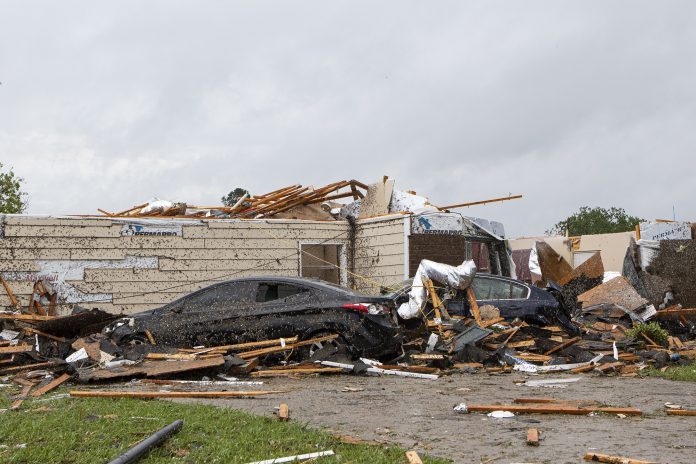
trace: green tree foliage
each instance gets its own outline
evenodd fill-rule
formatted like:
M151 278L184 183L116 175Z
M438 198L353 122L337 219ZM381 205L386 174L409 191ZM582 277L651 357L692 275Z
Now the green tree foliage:
M225 196L222 197L221 200L224 205L229 207L233 206L245 195L250 193L245 189L240 188L236 188Z
M564 235L573 236L608 233L624 232L634 230L636 225L644 220L638 217L633 216L629 216L623 208L611 207L607 209L599 207L592 208L584 206L576 213L554 225L554 227L546 233L552 235Z
M22 213L26 208L27 204L25 199L26 193L21 190L24 179L16 176L11 168L5 173L2 169L3 165L0 162L0 213L5 214L15 214Z

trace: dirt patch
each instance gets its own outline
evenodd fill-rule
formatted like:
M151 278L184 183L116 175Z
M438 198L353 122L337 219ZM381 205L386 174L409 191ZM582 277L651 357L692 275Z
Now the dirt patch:
M478 463L497 456L494 462L579 463L585 452L592 451L666 463L692 463L696 461L696 444L692 438L696 428L696 417L665 416L663 409L665 401L696 408L696 389L693 384L652 378L641 379L596 377L592 375L580 375L581 379L563 389L517 386L513 380L548 378L570 378L570 375L528 376L521 374L494 375L480 374L458 374L431 381L409 379L344 376L298 379L276 378L264 379L264 389L289 390L288 393L255 399L209 400L192 400L241 409L269 416L281 402L288 403L292 420L370 440L377 440L419 450L431 455L449 458L458 463ZM483 414L454 415L451 408L460 403L508 403L518 397L551 397L559 399L593 399L612 406L633 406L643 410L645 416L620 418L615 415L579 416L544 415L519 415L511 419L492 419ZM525 444L526 430L529 426L541 430L541 445L534 448Z

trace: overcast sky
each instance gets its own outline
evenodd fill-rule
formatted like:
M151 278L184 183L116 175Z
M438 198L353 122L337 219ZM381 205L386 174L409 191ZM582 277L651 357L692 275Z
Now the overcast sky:
M540 234L582 206L623 206L629 213L647 218L671 218L696 220L696 1L463 2L355 1L177 1L47 2L1 1L0 7L0 161L26 179L30 213L96 213L97 207L115 212L157 197L196 204L219 204L221 196L239 185L259 194L293 183L321 185L350 177L371 183L385 174L396 179L397 188L415 190L441 205L523 193L522 200L461 210L465 214L503 221L509 236Z

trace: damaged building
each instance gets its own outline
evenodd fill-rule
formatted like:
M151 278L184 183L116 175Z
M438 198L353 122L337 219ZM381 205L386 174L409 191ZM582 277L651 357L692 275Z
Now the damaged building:
M507 276L511 275L511 265L502 224L463 216L446 208L433 207L422 197L393 189L393 180L385 180L369 186L353 181L338 182L319 189L295 186L241 201L236 213L227 208L201 210L181 204L168 204L153 210L153 202L121 213L107 213L101 216L71 217L8 215L0 217L0 273L20 306L40 308L57 314L66 314L75 305L101 309L114 313L135 313L156 307L215 282L251 275L265 275L315 277L372 294L412 276L421 260L428 259L455 265L472 258L480 271ZM0 304L8 309L15 304L4 291ZM334 203L337 197L353 199L351 203Z

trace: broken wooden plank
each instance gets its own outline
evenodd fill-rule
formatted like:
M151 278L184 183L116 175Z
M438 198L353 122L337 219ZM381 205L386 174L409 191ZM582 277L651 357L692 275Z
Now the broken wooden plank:
M666 411L667 415L684 416L696 416L696 409L692 410L682 409L669 409Z
M417 361L427 361L440 360L444 360L446 359L445 355L441 354L433 354L422 353L418 354L414 354L410 356L412 360Z
M289 408L288 404L284 403L281 403L279 407L278 414L278 419L281 421L289 421Z
M9 286L9 285L4 279L1 275L0 277L0 281L5 289L6 292L12 304L15 308L19 309L20 307L19 303L14 294Z
M149 330L145 330L145 334L148 339L149 343L152 345L156 345L156 342L153 335L152 334Z
M519 348L535 346L536 343L535 340L521 340L523 341L509 342L506 347L513 348Z
M0 369L0 374L12 374L30 370L42 369L62 365L65 363L61 361L50 361L48 362L44 362L29 364L18 366L14 366Z
M56 378L52 381L44 386L39 388L32 393L32 397L38 397L59 386L71 378L71 375L66 373Z
M584 460L588 461L605 463L614 464L658 464L653 461L649 461L639 460L631 458L621 456L617 456L607 455L589 452L584 455Z
M16 344L18 345L4 347L0 347L0 355L10 354L21 353L29 352L33 350L33 345L23 344Z
M338 334L333 334L325 336L307 340L281 346L260 349L258 350L248 351L239 353L238 356L243 359L248 359L269 354L285 351L289 351L302 346L306 346L315 343L320 343L338 338Z
M224 359L221 355L215 358L205 359L197 359L188 361L184 360L160 361L146 360L139 364L128 366L122 366L100 369L79 369L78 373L80 380L84 381L103 380L124 377L144 376L153 377L164 375L201 369L218 367L224 364Z
M576 343L581 340L582 340L582 337L578 336L570 339L552 348L544 353L544 355L549 355L561 350L562 350Z
M253 391L107 391L85 390L74 390L69 392L71 397L97 397L120 398L215 398L238 397L251 397L268 395L282 393L286 391L265 390Z
M696 316L696 308L686 308L682 309L678 308L674 309L666 309L657 311L654 316L656 318L665 318L683 316Z
M529 353L520 353L515 355L515 357L521 359L525 361L534 362L549 362L552 358L551 356Z
M269 370L263 370L250 373L251 377L285 377L295 375L322 374L336 374L344 372L344 370L340 368L301 368L297 369Z
M242 343L217 346L207 348L195 349L181 349L178 351L189 353L199 353L203 351L218 352L222 352L243 350L255 348L262 348L274 346L281 346L284 344L295 344L298 340L298 336L276 339Z
M467 287L467 296L470 307L470 311L476 322L480 327L483 323L480 314L478 304L475 297L474 291L472 286Z
M28 396L34 384L32 383L31 385L27 385L23 386L18 398L12 403L9 409L11 410L15 410L19 408L24 401Z
M514 405L467 405L469 412L490 412L498 410L503 410L518 413L547 414L587 415L592 412L601 412L613 414L642 415L642 410L631 407L624 408L616 407L588 407L582 408L570 406L549 404L550 405L538 406Z
M496 318L484 321L480 325L480 327L485 328L501 322L505 320L503 317L498 317Z
M188 360L201 359L205 356L197 356L194 354L185 354L177 353L179 354L159 353L149 353L146 355L146 359L157 360ZM212 356L216 357L220 355L214 354Z
M49 316L30 314L0 314L0 319L10 320L29 321L45 321L57 319L57 316Z
M410 451L406 451L405 456L409 464L423 464L422 460L418 454L415 450L408 450Z
M531 446L539 446L539 432L537 428L529 428L527 431L527 436L526 443Z
M34 334L51 339L52 340L57 341L61 343L68 343L69 341L68 339L49 334L33 328L25 327L21 329L27 333Z

